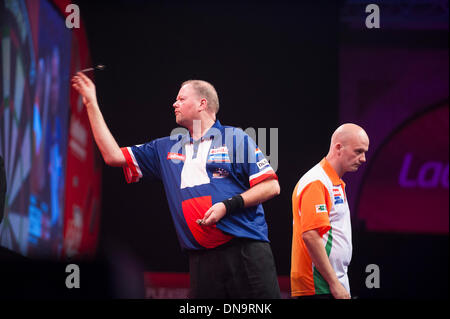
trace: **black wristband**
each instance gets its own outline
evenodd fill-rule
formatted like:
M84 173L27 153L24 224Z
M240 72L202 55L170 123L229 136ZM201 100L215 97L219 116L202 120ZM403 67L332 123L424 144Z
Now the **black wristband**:
M226 200L222 201L224 204L226 208L226 212L229 213L231 213L236 210L244 207L244 201L241 195L236 195Z

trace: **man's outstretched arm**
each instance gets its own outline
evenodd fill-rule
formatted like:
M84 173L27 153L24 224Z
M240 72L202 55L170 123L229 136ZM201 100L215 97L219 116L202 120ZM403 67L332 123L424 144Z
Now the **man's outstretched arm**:
M126 161L119 146L107 126L105 122L97 101L95 85L87 76L80 72L79 72L72 78L72 85L79 93L83 98L83 102L86 107L92 131L97 145L106 164L113 166L126 166Z

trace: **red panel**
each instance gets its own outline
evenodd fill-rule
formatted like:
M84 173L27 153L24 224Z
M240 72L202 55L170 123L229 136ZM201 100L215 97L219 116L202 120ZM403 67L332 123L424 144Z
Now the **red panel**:
M71 88L70 97L71 116L70 117L67 159L64 230L64 241L62 258L68 257L77 258L93 257L96 251L98 239L101 207L100 203L101 195L101 160L91 132L86 109L81 103L79 96L73 88ZM75 74L77 70L83 69L91 66L88 44L82 20L81 19L80 28L72 28L71 74ZM67 0L54 0L55 4L65 17L69 14L65 12L65 7L71 2Z
M232 237L224 234L223 232L217 229L215 225L209 226L202 226L196 223L197 219L202 219L207 210L212 206L212 201L211 196L206 196L202 197L199 197L183 201L182 206L184 216L189 228L197 242L201 245L206 248L213 248L218 246L229 241Z

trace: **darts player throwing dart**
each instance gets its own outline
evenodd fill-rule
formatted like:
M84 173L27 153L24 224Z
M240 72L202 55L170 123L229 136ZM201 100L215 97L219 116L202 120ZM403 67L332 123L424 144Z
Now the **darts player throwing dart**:
M245 298L249 299L280 298L280 293L274 260L268 238L268 230L262 203L278 195L280 191L277 175L253 140L242 129L222 125L216 118L219 108L219 100L216 90L210 83L200 80L190 80L182 83L172 109L177 124L187 129L180 138L166 137L155 139L141 145L120 148L107 126L98 105L94 83L81 71L73 79L73 86L83 97L94 137L106 164L123 168L128 183L135 182L141 179L162 180L181 248L189 254L190 288L189 298ZM158 112L148 108L149 119L153 119L167 107L163 106ZM243 161L232 161L234 155L238 158L244 158L244 154L250 154L251 160ZM224 142L222 138L227 134L233 135ZM150 201L158 198L147 197Z

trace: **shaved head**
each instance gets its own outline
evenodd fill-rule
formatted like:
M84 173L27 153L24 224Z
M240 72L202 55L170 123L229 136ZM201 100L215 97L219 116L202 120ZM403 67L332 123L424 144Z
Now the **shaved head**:
M331 140L330 149L335 143L340 143L344 145L348 144L348 142L355 138L362 139L367 139L368 141L368 137L364 129L358 125L351 123L347 123L338 127L333 134Z
M368 150L369 146L369 137L363 128L358 125L351 123L347 123L338 127L332 135L329 152L327 156L327 159L334 168L340 177L347 172L356 171L362 163L366 162L365 154Z

